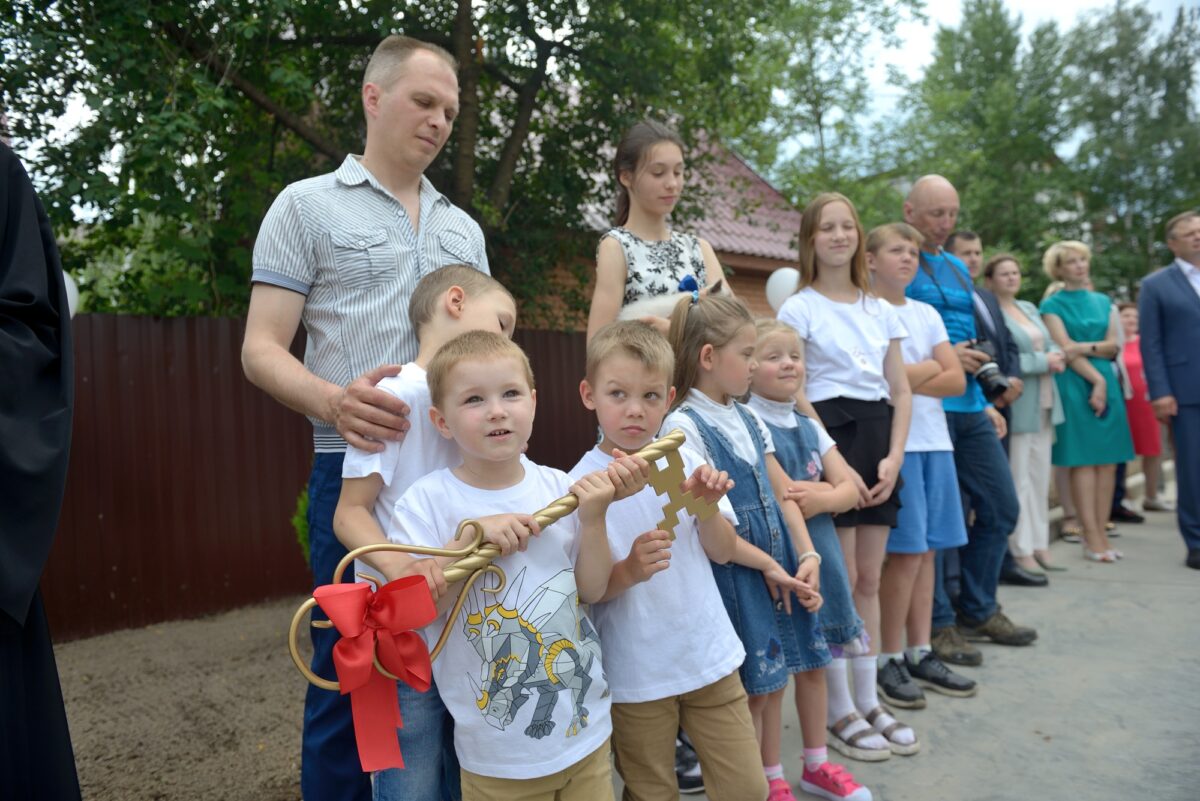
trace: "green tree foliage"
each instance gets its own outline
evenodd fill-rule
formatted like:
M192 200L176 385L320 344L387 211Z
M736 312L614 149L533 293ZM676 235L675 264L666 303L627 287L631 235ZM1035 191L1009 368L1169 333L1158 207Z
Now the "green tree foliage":
M907 165L911 176L934 172L944 174L960 191L962 226L977 231L991 250L1010 250L1021 258L1028 273L1034 273L1038 255L1049 240L1060 238L1053 231L1055 221L1070 213L1075 204L1064 183L1065 173L1057 149L1071 132L1063 109L1063 40L1054 24L1039 26L1022 46L1021 17L1008 14L1002 0L966 0L958 28L940 27L936 35L934 59L920 80L909 86L911 114L900 129L898 161Z
M649 112L677 121L688 138L701 130L735 133L754 125L769 102L769 84L748 68L758 25L785 5L781 0L567 2L365 2L334 4L287 0L210 0L194 4L123 0L0 1L0 99L17 142L44 142L33 166L59 231L72 233L66 266L80 275L96 309L140 294L136 308L164 313L238 314L246 307L252 241L271 198L288 182L334 168L346 152L359 152L364 133L359 92L362 71L373 47L386 33L404 33L446 46L460 61L461 110L454 137L429 174L433 182L485 226L494 267L523 300L536 304L550 296L549 267L566 256L591 252L595 237L563 234L579 227L585 208L606 207L612 187L604 179L612 146L626 127ZM65 137L49 139L49 127L74 96L85 102L89 117ZM151 304L162 282L177 281L185 298ZM79 211L95 221L80 227ZM136 255L117 258L132 246Z
M1197 68L1200 61L1200 8L1179 9L1168 31L1155 31L1155 17L1143 6L1118 2L1112 9L1086 17L1069 35L1068 98L1066 108L1083 140L1072 162L1096 256L1093 269L1107 285L1130 291L1136 281L1171 258L1164 245L1163 223L1177 212L1200 205L1200 116L1197 112Z
M909 177L931 172L943 173L960 189L962 226L979 231L989 251L1010 250L1020 258L1030 279L1025 293L1038 298L1047 280L1040 272L1041 254L1050 243L1068 237L1092 242L1095 252L1093 275L1098 288L1127 295L1138 278L1164 262L1162 222L1200 200L1200 121L1197 117L1197 56L1200 45L1200 12L1180 8L1168 33L1161 33L1146 6L1121 3L1089 15L1064 34L1051 24L1038 27L1022 42L1020 17L1008 14L1002 0L965 0L960 26L938 29L934 60L920 79L907 86L911 112L893 134L894 162Z

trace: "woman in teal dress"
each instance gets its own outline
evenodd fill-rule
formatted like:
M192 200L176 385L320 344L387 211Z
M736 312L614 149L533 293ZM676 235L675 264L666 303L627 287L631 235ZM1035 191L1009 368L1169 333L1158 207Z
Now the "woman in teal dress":
M1066 419L1057 426L1052 455L1052 464L1069 468L1072 499L1083 529L1085 558L1100 562L1113 562L1123 555L1111 547L1105 530L1110 516L1116 465L1134 458L1132 440L1113 361L1120 353L1117 337L1117 321L1108 296L1088 290L1091 249L1079 241L1063 241L1049 247L1043 259L1047 275L1064 283L1063 290L1044 300L1040 309L1047 328L1063 352L1070 369L1055 376Z

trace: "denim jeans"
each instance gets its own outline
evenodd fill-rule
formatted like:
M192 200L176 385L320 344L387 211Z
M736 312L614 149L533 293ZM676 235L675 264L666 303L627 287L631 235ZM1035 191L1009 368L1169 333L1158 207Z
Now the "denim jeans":
M349 697L310 685L307 691L303 724L301 769L301 790L304 801L371 801L371 777L361 769L354 732ZM343 453L316 453L310 478L308 516L311 565L315 586L329 583L339 561L348 552L334 536L332 520L340 494ZM314 651L311 667L318 675L332 679L336 677L332 656L333 647L339 638L337 630L310 628ZM313 619L326 619L317 607L312 610ZM347 571L349 580L353 581L353 571Z
M404 726L398 732L405 768L379 771L374 774L374 801L409 801L413 799L428 799L432 801L459 801L461 797L459 764L453 747L453 721L445 707L435 686L422 694L403 684L399 684L399 699Z
M975 512L974 523L968 527L968 543L959 550L961 577L959 612L967 621L977 623L990 618L997 610L996 591L1009 535L1015 528L1019 513L1019 507L1011 474L1004 451L986 414L947 412L946 417L955 452L955 461L959 484L967 500L963 513ZM955 616L939 574L935 587L933 625L935 629L951 625Z

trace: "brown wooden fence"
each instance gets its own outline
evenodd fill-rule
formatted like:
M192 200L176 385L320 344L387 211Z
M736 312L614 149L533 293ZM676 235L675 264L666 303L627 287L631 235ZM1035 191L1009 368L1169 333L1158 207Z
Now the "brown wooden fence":
M311 582L289 521L311 464L311 441L308 421L284 408L247 382L240 367L241 320L202 318L160 319L84 314L75 320L76 406L71 460L61 522L42 585L54 635L61 640L216 612L307 590ZM595 425L579 402L577 387L584 363L583 334L523 331L516 336L531 357L539 385L539 406L529 458L567 469L594 440Z

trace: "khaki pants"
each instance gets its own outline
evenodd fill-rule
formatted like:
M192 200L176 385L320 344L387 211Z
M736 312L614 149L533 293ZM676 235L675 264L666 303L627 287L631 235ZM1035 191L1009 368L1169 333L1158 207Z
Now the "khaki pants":
M582 760L555 774L531 779L509 779L489 777L461 770L462 801L613 801L614 797L610 760L610 741L606 741L603 745Z
M769 792L762 768L761 756L748 706L746 693L736 671L712 684L689 693L648 702L612 704L613 744L617 769L625 783L623 801L678 801L678 786L674 771L675 739L680 724L687 733L699 756L707 797L713 801L763 801Z

